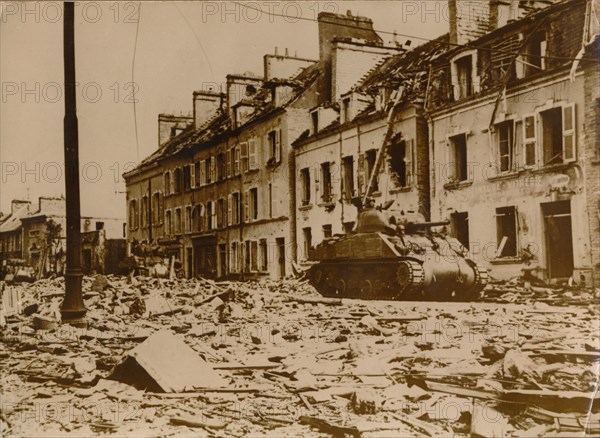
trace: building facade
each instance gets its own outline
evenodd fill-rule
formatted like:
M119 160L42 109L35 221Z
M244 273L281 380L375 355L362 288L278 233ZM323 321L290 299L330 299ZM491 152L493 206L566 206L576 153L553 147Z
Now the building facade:
M325 13L319 15L319 61L312 61L286 55L266 55L263 76L228 75L226 85L193 93L193 117L159 116L159 149L126 176L128 203L128 241L155 244L166 257L175 256L188 276L252 278L259 276L280 277L290 273L296 261L309 260L312 247L329 236L353 231L360 203L367 196L402 215L416 213L432 221L450 221L447 231L467 246L473 259L490 270L492 277L507 279L525 272L543 279L572 279L584 285L599 284L600 261L599 108L597 0L448 0L449 33L411 50L396 43L385 46L368 18Z
M597 141L586 132L596 114L586 114L597 107L597 87L594 97L586 93L586 77L597 77L598 59L591 56L588 47L578 64L574 64L582 47L582 36L590 20L590 1L572 0L553 5L498 27L491 13L480 21L480 29L475 29L459 15L451 15L451 43L470 43L466 46L452 46L432 64L427 108L430 126L431 217L435 220L451 220L452 233L469 248L474 259L490 268L493 276L506 280L525 271L544 279L573 277L577 283L592 285L592 271L597 268L597 240L590 233L598 228L598 219L591 210L599 195L585 189L594 185L589 177L598 168L588 160L598 160Z
M331 111L326 106L332 98L324 99L322 89L332 90L331 79L326 74L359 59L364 59L362 66L367 70L392 52L383 47L369 20L361 17L323 13L319 17L319 38L328 47L317 62L288 55L265 55L263 76L229 75L222 91L204 90L194 92L194 122L191 126L161 145L156 153L146 159L134 170L124 175L127 187L129 241L156 244L164 257L175 257L187 276L250 278L265 276L277 278L290 274L298 257L296 221L296 175L295 154L290 144L309 131L315 112L320 112L323 122ZM359 79L365 70L359 69L350 75L340 75L335 90L343 90L351 80ZM361 37L360 43L351 39ZM167 119L162 115L159 123Z

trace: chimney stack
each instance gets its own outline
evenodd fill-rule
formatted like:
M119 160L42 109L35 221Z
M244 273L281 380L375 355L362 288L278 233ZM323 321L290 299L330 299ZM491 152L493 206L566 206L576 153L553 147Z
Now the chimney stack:
M193 116L195 129L198 129L218 111L216 110L221 109L226 96L222 93L217 91L208 90L206 91L194 91L193 96Z

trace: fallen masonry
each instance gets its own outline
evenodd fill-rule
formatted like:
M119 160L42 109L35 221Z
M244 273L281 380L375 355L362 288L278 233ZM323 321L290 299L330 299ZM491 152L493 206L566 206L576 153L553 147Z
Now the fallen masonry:
M516 281L488 285L481 302L397 302L323 298L302 279L240 283L139 277L98 276L83 278L88 327L78 328L60 324L59 308L64 290L63 278L39 280L30 284L2 285L1 333L2 395L1 427L3 436L88 436L101 435L171 436L480 436L484 437L579 436L600 434L600 406L597 393L600 362L599 291L562 287L532 286Z

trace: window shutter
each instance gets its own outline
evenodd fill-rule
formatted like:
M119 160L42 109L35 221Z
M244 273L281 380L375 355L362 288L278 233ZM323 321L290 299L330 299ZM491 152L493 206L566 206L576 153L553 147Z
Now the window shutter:
M232 196L230 193L227 197L227 224L230 225L232 224Z
M365 189L365 157L363 153L362 153L358 155L357 172L357 186L359 194L363 193Z
M216 176L215 167L216 161L214 156L211 156L210 159L210 179L211 183L214 182L215 182Z
M164 174L164 189L165 195L169 195L170 193L170 178L169 171L165 171Z
M189 165L190 171L190 186L193 190L196 186L195 181L195 167L194 163L193 163Z
M575 123L575 104L571 103L563 106L562 111L563 152L563 162L571 162L576 160L576 146Z
M234 149L234 173L235 175L239 175L240 173L240 162L239 164L240 158L240 150L239 145L236 145Z
M537 161L537 132L536 115L527 115L523 117L523 148L524 146L523 155L523 167L530 167L535 165Z
M243 212L244 222L248 222L249 216L249 191L245 191L244 194L244 207Z
M174 182L175 175L174 171L169 171L169 179L170 185L169 190L170 194L173 194L175 190L175 180Z
M281 135L281 129L277 129L276 131L275 142L276 142L275 149L276 156L275 157L275 161L280 163L281 159L282 146Z
M228 178L232 176L232 149L230 148L231 149L227 149L226 156L226 162L227 160L226 166L227 170L226 170Z
M242 142L240 146L241 150L241 171L246 173L249 169L248 162L248 143L246 142Z
M413 185L414 165L413 153L414 147L414 139L410 139L405 142L405 155L404 162L405 160L406 177L406 185L410 187Z
M256 143L255 139L251 139L248 144L249 154L249 170L253 170L258 168L257 157L257 152Z

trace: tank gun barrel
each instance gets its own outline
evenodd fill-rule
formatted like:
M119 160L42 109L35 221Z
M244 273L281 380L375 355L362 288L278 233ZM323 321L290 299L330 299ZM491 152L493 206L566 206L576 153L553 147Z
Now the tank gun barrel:
M429 228L433 227L449 225L450 221L447 220L445 221L423 222L419 223L412 222L406 224L406 227L415 229L416 228Z

